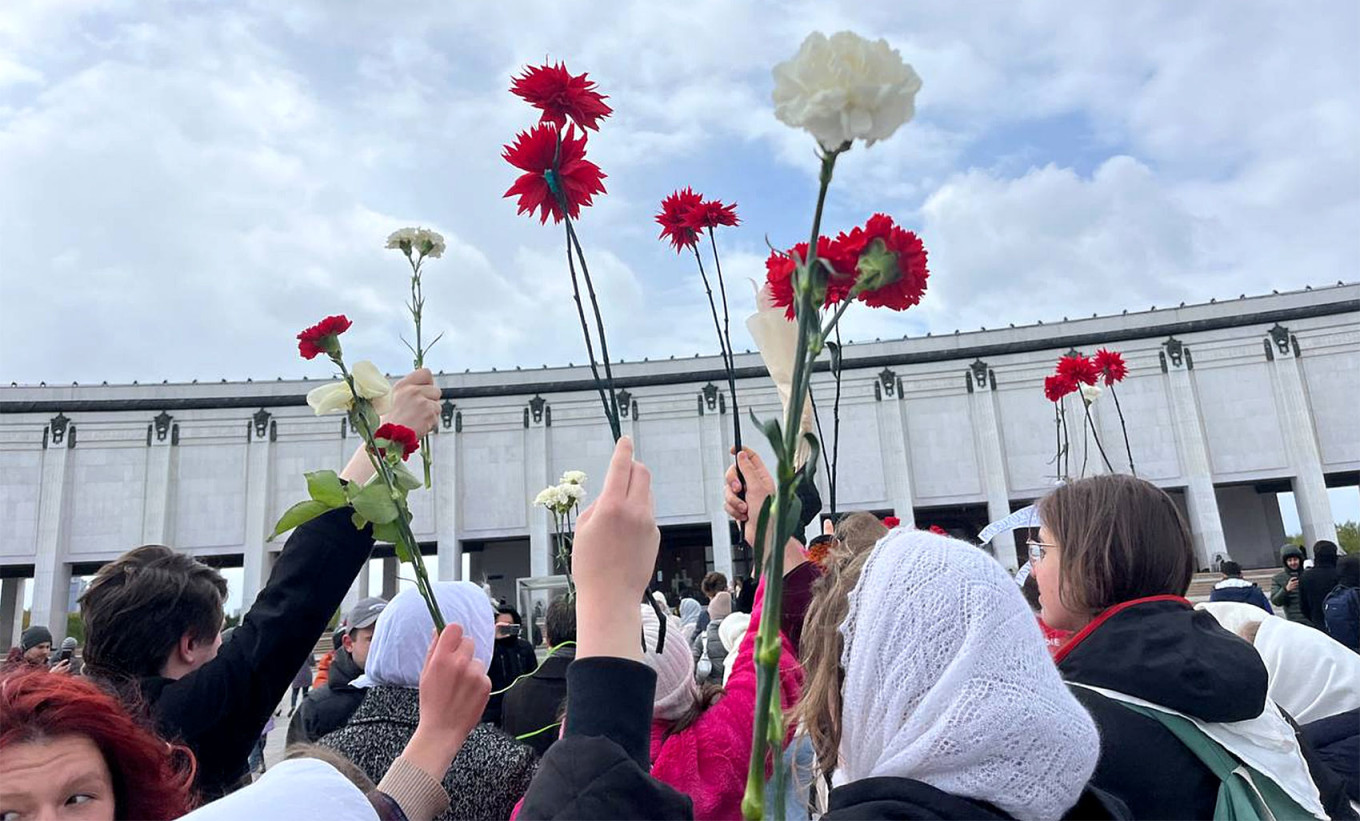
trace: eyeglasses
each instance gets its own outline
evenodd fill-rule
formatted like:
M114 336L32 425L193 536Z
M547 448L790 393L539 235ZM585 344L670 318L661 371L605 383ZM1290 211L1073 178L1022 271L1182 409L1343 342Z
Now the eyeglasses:
M1057 548L1058 546L1054 544L1040 542L1032 539L1028 539L1027 544L1030 560L1033 563L1037 564L1045 557L1048 549Z

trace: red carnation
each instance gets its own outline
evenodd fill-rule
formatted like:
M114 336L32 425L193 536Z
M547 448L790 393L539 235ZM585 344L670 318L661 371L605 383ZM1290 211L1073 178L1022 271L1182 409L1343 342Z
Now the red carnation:
M857 227L847 235L842 232L837 241L844 245L844 255L853 261L857 275L866 283L858 299L871 307L887 307L900 312L918 304L925 292L928 278L927 253L920 238L913 232L902 229L888 215L876 214L861 228Z
M1044 378L1044 391L1046 398L1055 403L1067 395L1077 390L1078 384L1075 380L1060 374L1055 374Z
M1100 375L1095 363L1088 357L1069 354L1062 357L1058 362L1056 370L1057 374L1075 383L1094 385Z
M937 525L932 525L927 529L930 533L942 536L949 536L949 534L946 530L941 527Z
M740 223L736 211L736 204L727 205L717 200L705 200L701 204L691 207L684 217L691 228L701 231L719 226L734 226Z
M898 527L900 524L900 519L895 516L887 516L883 518L882 523L886 528L891 529Z
M656 222L663 227L659 239L667 239L678 253L687 248L693 248L698 241L698 232L700 228L692 223L689 216L692 209L701 208L704 203L702 195L694 192L688 187L676 191L661 201L661 211L655 217Z
M598 122L612 114L612 109L604 101L606 97L595 91L595 83L587 79L587 74L572 76L562 63L530 67L513 80L509 90L543 112L539 122L551 123L561 129L569 118L583 128L598 129Z
M808 243L799 243L788 252L772 252L766 261L767 277L774 305L787 308L786 315L792 321L796 317L793 297L792 276L795 269L794 255L801 260L807 256ZM853 257L848 257L843 244L822 235L818 242L818 259L827 263L836 274L828 276L826 294L821 307L826 307L841 302L849 292L853 284L853 279L848 273L852 268Z
M338 349L338 341L336 337L350 328L352 323L342 314L327 317L315 325L308 328L297 335L299 351L303 358L310 360L323 353L328 354Z
M403 462L419 448L418 437L412 429L402 425L390 423L384 423L374 433L375 440L386 440L391 443L401 445ZM386 454L385 448L379 448L380 452L385 458Z
M829 556L830 547L832 540L826 539L814 543L807 551L807 557L811 562L824 567Z
M1094 358L1095 367L1103 379L1106 386L1110 386L1123 380L1127 374L1127 367L1122 356L1119 352L1102 349L1098 350Z
M551 213L556 223L563 219L562 209L550 179L555 180L566 202L568 216L578 218L581 206L590 206L594 195L606 193L602 180L606 176L597 165L585 159L586 136L576 138L574 126L569 126L558 147L559 130L551 124L541 123L528 131L520 133L513 144L504 147L503 158L524 172L503 196L519 196L518 213L532 213L537 209L543 224Z

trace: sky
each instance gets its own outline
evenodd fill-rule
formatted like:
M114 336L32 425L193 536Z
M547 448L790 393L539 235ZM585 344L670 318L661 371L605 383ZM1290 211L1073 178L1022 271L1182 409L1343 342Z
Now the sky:
M718 350L694 264L657 240L652 217L662 196L683 185L738 205L743 222L718 238L736 316L746 315L769 243L785 248L809 233L817 166L811 137L774 119L771 67L794 54L807 32L849 30L890 42L923 78L916 118L890 139L841 158L824 225L845 230L880 210L923 236L933 270L926 301L908 313L850 311L845 337L866 340L1138 309L1356 280L1360 233L1360 4L1347 0L1212 3L954 2L427 3L7 0L0 7L0 379L3 383L140 382L326 376L324 365L297 358L294 335L324 315L345 312L355 323L346 348L395 374L408 367L405 262L382 245L389 231L425 224L445 234L449 251L426 269L426 329L446 334L430 357L435 370L535 367L584 360L565 270L562 229L520 216L502 195L517 175L500 157L501 147L534 122L534 112L506 90L518 69L549 59L591 76L617 113L590 137L588 155L606 171L608 191L578 225L599 288L614 357L685 357ZM739 321L735 347L751 346Z

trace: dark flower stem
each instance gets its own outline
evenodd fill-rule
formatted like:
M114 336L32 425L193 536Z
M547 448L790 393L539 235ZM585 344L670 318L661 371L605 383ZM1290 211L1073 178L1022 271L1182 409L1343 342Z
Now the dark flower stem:
M1054 462L1056 478L1063 479L1062 458L1063 453L1062 440L1062 427L1059 404L1059 399L1053 402L1055 413L1055 457Z
M422 342L423 293L421 276L424 258L423 253L417 258L412 258L409 253L407 257L412 269L410 310L413 319L415 334L414 358L413 365L416 369L424 367L424 357L427 351ZM422 437L420 447L423 465L424 486L428 489L432 483L432 466L433 458L430 446L430 437L428 433Z
M1091 403L1086 401L1083 396L1083 401L1085 408L1086 421L1089 425L1092 435L1104 464L1108 472L1113 473L1115 472L1103 448L1094 419L1091 415L1090 411Z
M583 305L572 249L571 239L568 235L567 242L567 258L573 290L573 295L582 329L588 356L588 361L593 377L596 389L602 404L606 418L611 420L611 431L614 425L609 402L604 390L604 383L600 376L599 370L596 362L593 343Z
M1136 479L1137 475L1132 453L1125 420L1119 400L1113 383L1109 383L1109 388L1114 401L1120 422L1129 463L1130 472Z
M597 329L608 394L608 410L607 415L614 441L617 442L621 437L620 414L604 326L597 298L582 247L571 220L564 210L563 216L569 240L574 246L591 303Z
M1063 446L1062 451L1064 459L1063 461L1062 480L1070 480L1070 437L1068 429L1065 402L1062 402L1060 416L1062 428L1063 440Z
M725 350L727 375L732 402L732 413L734 440L734 447L739 452L743 449L742 441L739 404L735 380L735 353L732 346L730 334L730 316L724 278L717 248L714 229L710 226L708 233L719 284L719 289L723 310L722 326L719 330L720 343ZM700 256L695 248L696 260ZM701 275L703 273L702 262L700 264ZM705 288L709 287L705 276ZM745 482L739 474L739 481ZM710 291L710 303L713 298ZM715 326L717 321L715 312Z
M837 352L834 370L835 384L835 391L833 403L833 430L832 453L830 462L829 479L830 512L834 516L837 510L838 460L840 420L839 413L842 395L842 368L843 364L840 332L838 324L835 329Z

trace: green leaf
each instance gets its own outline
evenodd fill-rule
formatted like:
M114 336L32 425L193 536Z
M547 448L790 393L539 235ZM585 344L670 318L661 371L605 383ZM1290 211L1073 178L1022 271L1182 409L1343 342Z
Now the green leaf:
M398 508L385 484L375 483L364 486L352 499L354 510L376 525L386 524L395 520L398 515Z
M305 473L309 494L313 500L326 504L331 509L345 506L348 502L343 485L334 471L325 470Z
M753 565L756 578L758 578L763 568L764 556L764 546L768 529L774 495L766 497L758 515L755 542L752 546L755 560Z
M753 422L772 445L775 458L779 459L783 453L784 447L782 428L778 419L774 418L763 422L751 411L750 416Z
M802 435L809 447L809 455L800 472L806 476L808 481L812 481L812 477L815 477L820 455L820 442L812 432L807 432Z
M271 541L283 533L309 521L330 510L330 506L322 502L310 499L298 503L289 508L280 519L268 540Z
M375 525L373 531L375 540L379 541L392 543L398 547L398 553L401 554L400 533L400 528L394 519L394 521L381 524Z
M356 512L352 514L351 519L352 523L357 530L363 530L368 524L368 520L358 513Z
M392 467L393 474L397 487L404 492L408 492L423 487L423 480L415 476L406 466L403 462L397 461Z

